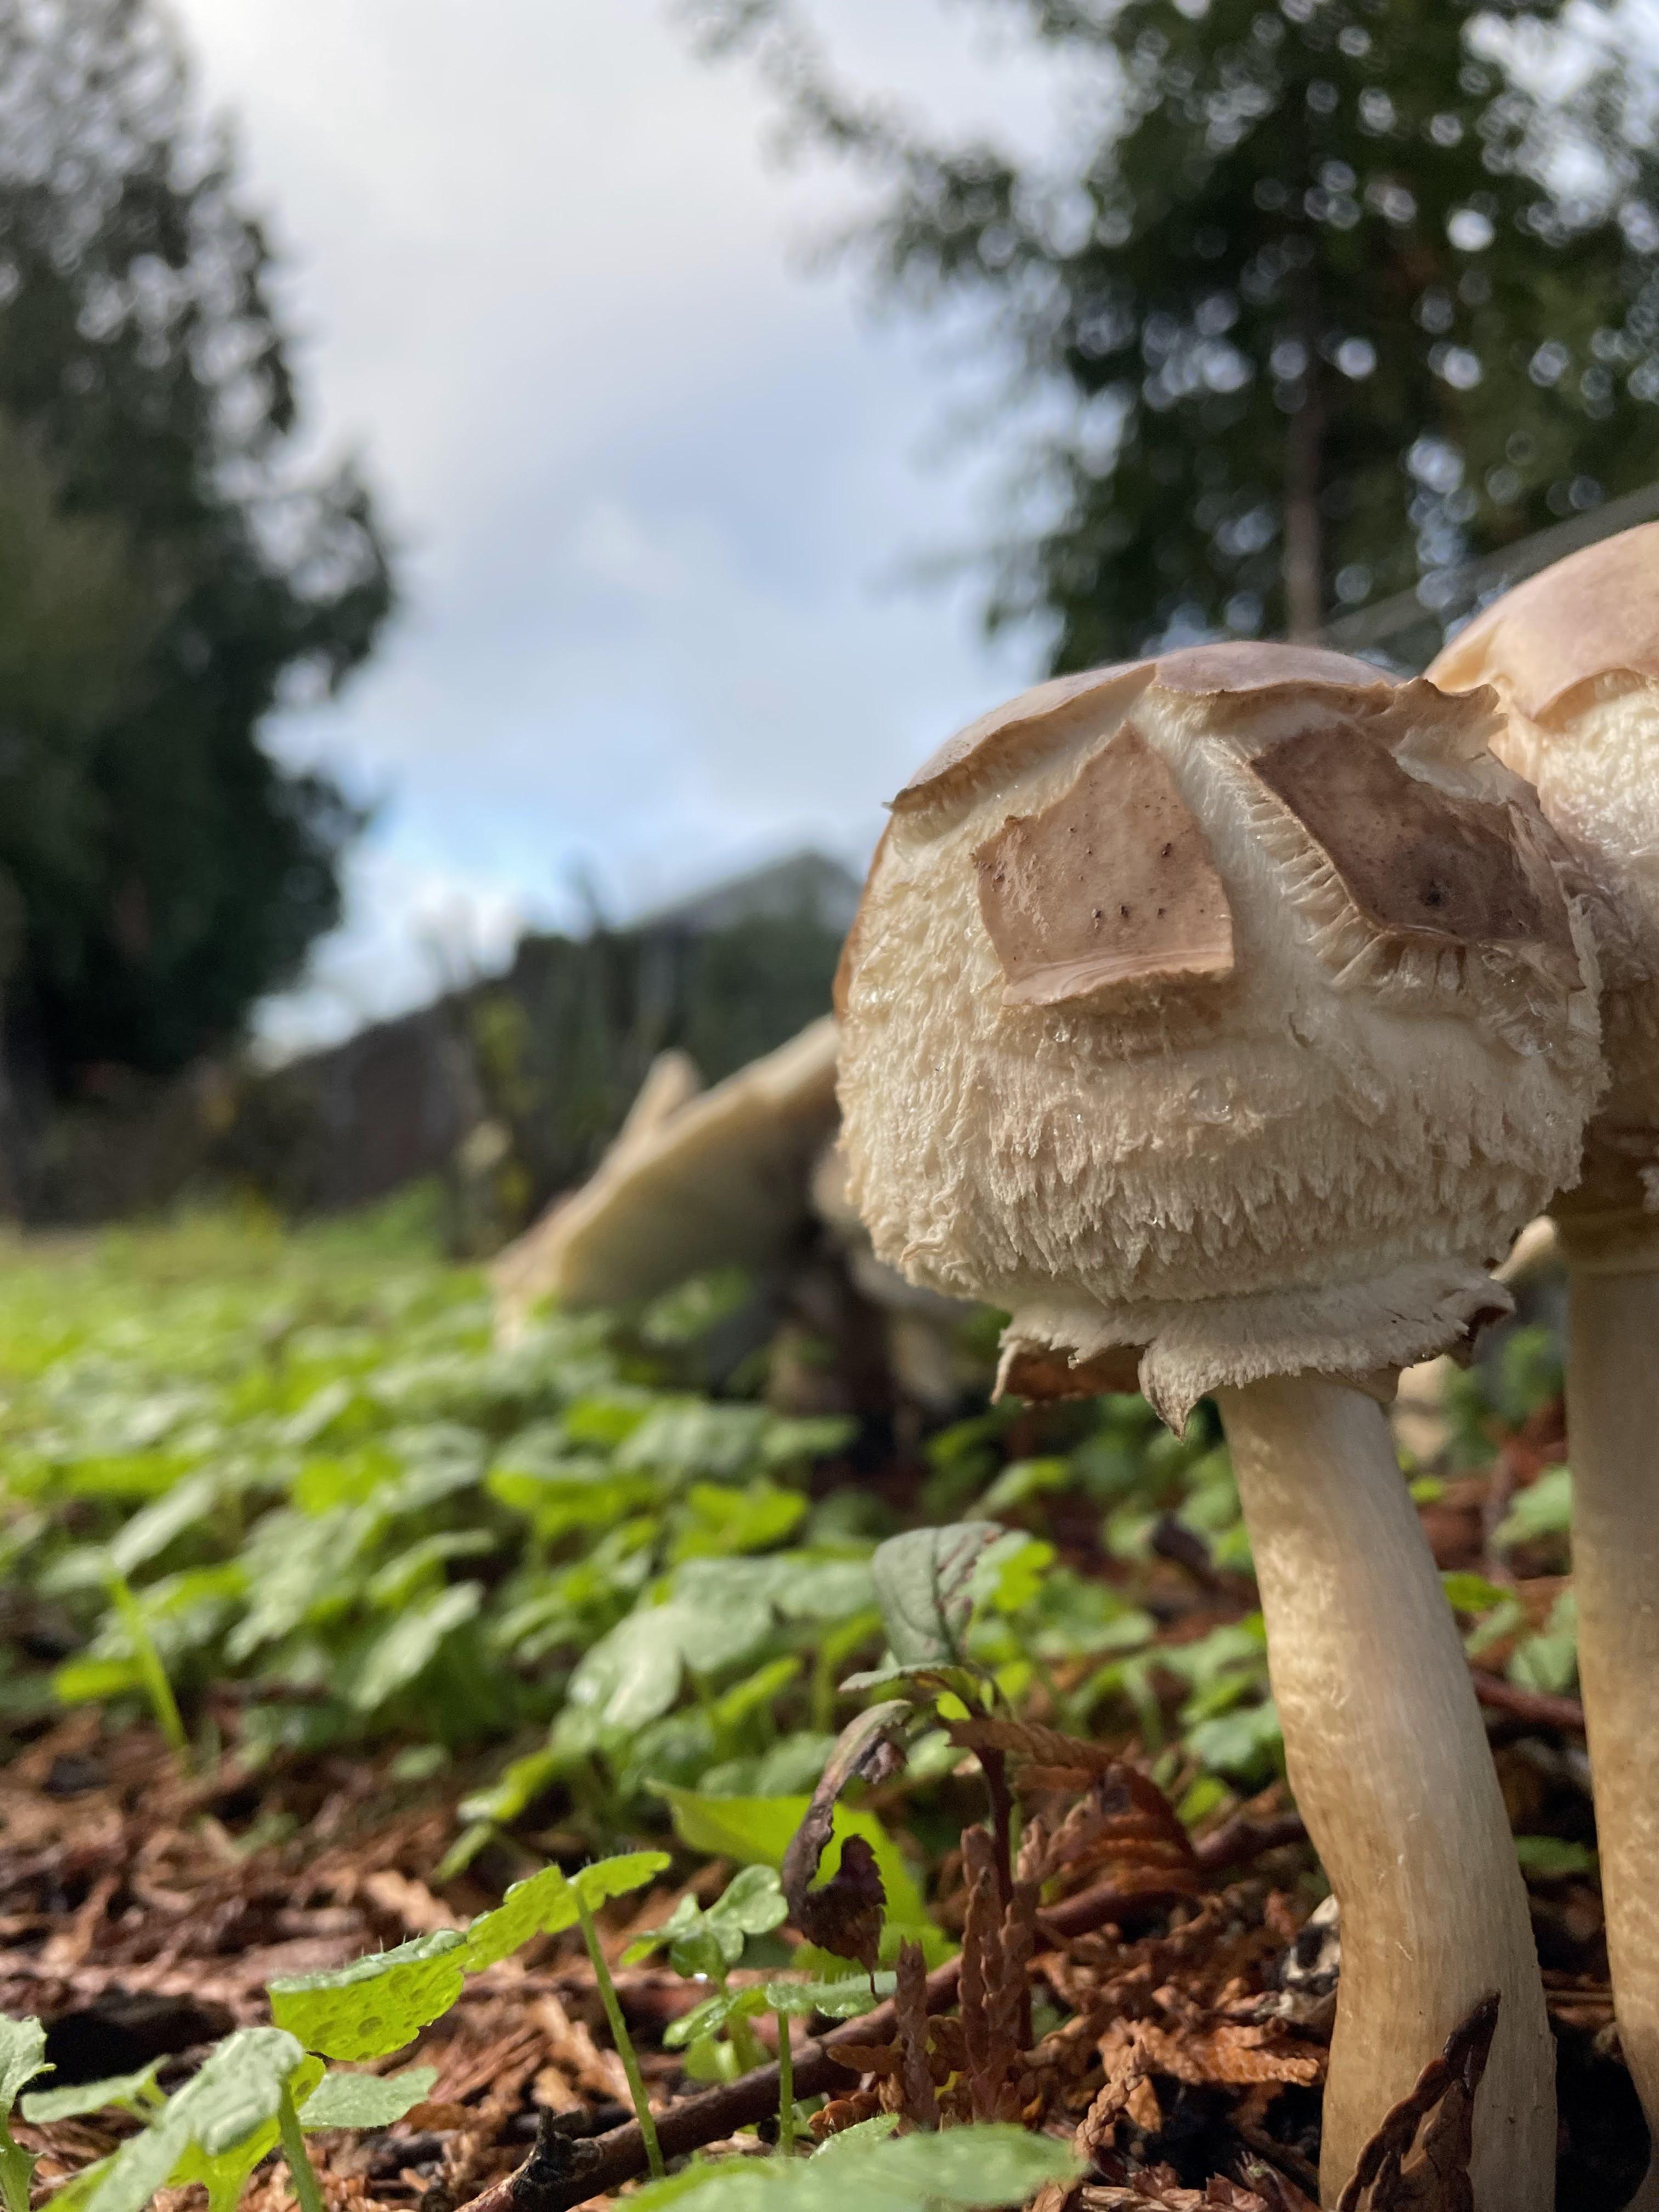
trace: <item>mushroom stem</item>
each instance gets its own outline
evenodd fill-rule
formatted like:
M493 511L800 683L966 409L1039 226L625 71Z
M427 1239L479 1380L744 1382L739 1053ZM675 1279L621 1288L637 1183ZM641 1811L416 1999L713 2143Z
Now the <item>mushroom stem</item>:
M1571 1304L1568 1389L1571 1458L1574 1474L1573 1566L1577 1604L1579 1667L1593 1778L1607 1947L1620 2044L1654 2136L1659 2141L1659 1717L1654 1705L1659 1678L1659 1265L1635 1262L1626 1273L1596 1255L1592 1241L1566 1231ZM1633 2205L1659 2206L1659 2160Z
M1554 2201L1555 2119L1553 2049L1522 1879L1464 1655L1401 1470L1384 1410L1357 1389L1306 1374L1217 1392L1238 1483L1267 1628L1270 1670L1296 1798L1340 1905L1342 1972L1324 2106L1321 2202L1334 2205L1369 2136L1479 2000L1496 1989L1503 2000L1491 2061L1476 2102L1473 2174L1475 2212L1548 2212Z

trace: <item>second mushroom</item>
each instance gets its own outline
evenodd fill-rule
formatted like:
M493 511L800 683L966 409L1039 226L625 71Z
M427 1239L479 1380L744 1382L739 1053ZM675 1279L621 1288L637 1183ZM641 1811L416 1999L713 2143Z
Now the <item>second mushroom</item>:
M1126 1358L1164 1420L1181 1429L1200 1395L1215 1393L1231 1449L1259 1579L1291 1780L1343 1911L1343 1972L1325 2106L1322 2198L1334 2203L1366 2137L1480 1997L1500 1992L1499 2027L1475 2116L1477 2212L1543 2212L1554 2202L1553 2063L1524 1890L1462 1648L1398 1466L1384 1410L1400 1366L1457 1346L1510 1302L1487 1271L1522 1223L1572 1176L1600 1074L1592 963L1532 793L1490 757L1491 695L1455 700L1329 653L1266 646L1201 647L1042 685L953 739L899 796L842 963L841 1090L852 1192L882 1256L933 1289L1005 1308L1004 1385L1019 1393L1116 1387Z

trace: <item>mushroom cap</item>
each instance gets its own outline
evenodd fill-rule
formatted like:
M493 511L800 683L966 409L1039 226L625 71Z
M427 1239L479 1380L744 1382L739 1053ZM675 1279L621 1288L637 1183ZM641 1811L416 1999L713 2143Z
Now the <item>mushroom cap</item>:
M1535 785L1544 813L1601 891L1591 908L1602 974L1603 1047L1610 1086L1588 1134L1583 1182L1558 1211L1586 1234L1648 1218L1645 1238L1659 1258L1659 524L1648 524L1601 541L1548 568L1493 602L1444 647L1428 673L1446 689L1491 684L1510 710L1492 747L1509 765Z
M1659 680L1659 523L1654 521L1601 540L1553 564L1502 594L1461 629L1431 664L1431 677L1444 690L1461 691L1491 684L1511 704L1534 720L1555 718L1579 689L1620 673L1642 681Z
M1005 1381L1049 1389L1058 1363L1117 1375L1115 1347L1139 1347L1142 1387L1176 1426L1209 1388L1314 1370L1359 1380L1447 1348L1508 1301L1485 1271L1573 1169L1599 1077L1593 948L1580 905L1562 885L1565 859L1526 787L1486 750L1498 718L1490 694L1452 700L1425 681L1396 686L1367 664L1300 647L1203 647L1036 688L949 744L897 799L842 960L841 1094L850 1190L882 1258L933 1290L1006 1308Z
M495 1296L498 1324L508 1340L517 1335L533 1305L553 1290L561 1250L560 1219L575 1194L568 1191L559 1194L529 1226L495 1255L488 1270ZM672 1048L654 1056L625 1118L595 1170L613 1177L637 1150L647 1149L660 1127L702 1090L702 1077L694 1060L682 1050Z
M762 1265L779 1256L808 1219L811 1165L836 1129L836 1024L826 1016L771 1053L659 1116L642 1111L653 1083L660 1097L684 1084L684 1070L653 1070L628 1123L587 1183L562 1202L536 1229L534 1285L526 1292L520 1268L509 1285L517 1296L552 1294L573 1306L612 1305L656 1294L710 1267L734 1263Z

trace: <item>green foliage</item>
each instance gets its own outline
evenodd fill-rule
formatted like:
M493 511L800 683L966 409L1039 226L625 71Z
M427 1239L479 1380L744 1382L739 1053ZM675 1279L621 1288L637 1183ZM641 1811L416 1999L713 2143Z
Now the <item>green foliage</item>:
M645 2189L633 2200L645 2212L686 2202L719 2208L719 2212L839 2212L854 2203L864 2212L930 2212L934 2206L994 2207L1023 2203L1045 2182L1071 2179L1078 2167L1067 2147L1006 2125L981 2125L901 2137L891 2134L896 2121L876 2121L833 2138L808 2160L719 2160Z
M210 2212L233 2212L254 2168L282 2138L291 2156L296 2193L313 2208L321 2200L299 2136L301 2129L385 2128L402 2118L430 2093L437 2070L424 2067L391 2078L325 2073L320 2060L305 2054L295 2036L276 2027L237 2031L216 2046L194 2076L170 2100L155 2086L155 2064L132 2075L27 2097L23 2112L31 2124L44 2124L112 2107L129 2112L144 2124L114 2153L81 2172L52 2201L67 2212L138 2212L160 2187L200 2184L207 2191ZM38 2023L0 2020L0 2055L10 2050L27 2063L30 2031L39 2037ZM9 2212L27 2212L27 2166L21 2200L14 2198L6 2166L0 2161L0 2190ZM0 2072L0 2099L5 2099L8 2076Z
M1570 1468L1564 1465L1548 1468L1526 1488L1516 1494L1507 1513L1494 1531L1492 1540L1496 1548L1508 1549L1521 1544L1563 1538L1571 1534L1572 1506L1572 1480Z
M748 1984L739 1990L721 1990L672 2024L663 2035L665 2048L681 2048L722 2030L737 2019L752 2019L769 2011L786 2018L819 2015L841 2020L860 2016L891 1995L896 1983L890 1972L870 1978L851 1977L834 1981L808 1981L779 1978Z
M592 1863L569 1877L552 1866L508 1889L501 1906L472 1923L466 1932L465 1972L477 1972L511 1954L537 1933L559 1933L579 1923L582 1905L596 1911L605 1902L641 1887L669 1867L669 1856L663 1852L646 1851L622 1855Z
M809 1824L817 1855L787 1877L821 1899L847 1875L840 1905L793 1964L836 1974L841 1926L876 1903L860 1959L888 1960L910 1940L936 1965L951 1947L928 1911L926 1874L961 1833L963 1752L942 1723L976 1711L1139 1733L1188 1822L1210 1820L1283 1770L1259 1613L1172 1639L1137 1601L1173 1522L1228 1569L1248 1564L1235 1485L1209 1415L1174 1439L1133 1399L1020 1415L1018 1431L1005 1409L974 1413L927 1440L930 1462L982 1516L872 1541L812 1497L811 1458L846 1448L846 1425L786 1419L758 1402L696 1395L680 1361L696 1352L695 1291L641 1315L545 1318L511 1352L493 1346L476 1281L347 1231L283 1240L258 1223L199 1220L66 1257L0 1267L0 1438L14 1474L0 1505L0 1558L28 1599L79 1625L84 1647L53 1676L58 1689L142 1710L146 1641L186 1718L210 1670L243 1674L258 1690L246 1724L256 1745L401 1744L393 1771L417 1783L469 1738L511 1739L515 1755L461 1807L469 1826L452 1863L560 1794L560 1820L597 1837L672 1827L685 1851L739 1869L710 1903L688 1895L627 1956L664 1950L702 1998L669 2033L692 2078L723 2078L761 2063L757 2015L854 2017L892 1987L889 1974L822 1981L780 1974L785 1856ZM409 2044L480 1972L538 1937L580 1928L643 2123L649 2111L593 1913L671 1870L668 1851L644 1849L532 1875L470 1924L270 1988L273 2028L229 2039L188 2087L164 2100L153 2071L26 2097L31 2122L117 2106L143 2128L60 2194L61 2212L132 2212L155 2187L203 2183L212 2212L230 2212L253 2167L281 2142L304 2212L321 2212L304 2131L392 2124L430 2090L431 2075L327 2074L324 2058L370 2063ZM641 2197L816 2206L830 2186L879 2209L1022 2198L1047 2174L1006 2161L1061 2155L1042 2139L977 2130L896 2140L863 2129L797 2158L792 2078L780 2045L779 2156L696 2166ZM1531 1635L1514 1594L1476 1574L1443 1577L1470 1644L1511 1642L1510 1678L1542 1690L1571 1686L1574 1620L1570 1594ZM1094 1513L1105 1559L1086 1572L987 1510L995 1498L1015 1523L1037 1500ZM42 2057L38 2024L0 2022L0 2125ZM1562 1533L1571 1481L1560 1468L1516 1497L1517 1542ZM1521 1863L1540 1882L1590 1870L1582 1844L1523 1837ZM841 1668L882 1656L849 1686L893 1690L835 1736ZM26 2212L31 2160L0 2132L0 2200ZM0 1686L20 1712L40 1688L18 1656ZM878 1784L880 1811L839 1795ZM758 1964L767 1978L733 1990L733 1969Z
M1058 670L1117 659L1169 635L1311 633L1328 614L1428 580L1427 607L1447 567L1652 477L1659 468L1656 194L1644 80L1611 8L1543 0L1498 11L1474 0L1328 0L1264 8L1258 0L1005 1L982 12L1065 57L1070 123L1030 157L994 139L945 143L890 105L836 86L792 0L698 0L691 13L719 43L760 45L799 135L858 161L878 181L864 245L878 288L924 314L975 318L1038 425L1009 481L1016 523L999 556L991 617L1039 619Z
M624 1954L624 1964L636 1964L665 1944L675 1972L688 1978L704 1978L723 1983L729 1970L741 1960L748 1937L769 1934L788 1917L776 1873L769 1867L750 1864L736 1874L714 1904L704 1911L690 1895L683 1896L669 1922L657 1929L642 1932Z
M908 1936L935 1963L949 1948L928 1911L927 1874L959 1830L961 1762L935 1712L995 1706L1085 1733L1130 1732L1186 1778L1185 1817L1208 1820L1282 1770L1260 1620L1234 1620L1184 1644L1163 1634L1142 1600L1170 1522L1230 1573L1249 1568L1236 1486L1210 1417L1171 1437L1137 1398L1109 1398L1045 1415L976 1411L927 1439L933 1482L947 1477L975 1517L874 1542L835 1498L814 1498L814 1458L847 1449L847 1423L790 1419L740 1395L714 1399L691 1388L699 1312L719 1321L726 1297L683 1291L635 1316L544 1316L510 1350L494 1344L481 1285L374 1227L281 1237L258 1218L195 1218L168 1230L0 1266L0 1563L78 1649L48 1672L22 1642L0 1646L0 1726L64 1699L94 1699L128 1717L156 1704L148 1646L189 1729L213 1680L243 1680L242 1755L387 1744L411 1787L452 1756L479 1759L445 1878L505 1829L534 1838L553 1820L595 1851L673 1838L687 1850L776 1874L836 1747L842 1694L908 1701L906 1764L881 1804L836 1803L815 1884L834 1881L849 1838L868 1845L885 1899L883 1956ZM372 2031L278 2010L311 2046L335 2056L398 2048L470 1971L590 1907L661 1870L661 1855L633 1850L573 1875L537 1874L465 1934L360 1964L362 1995L390 2008ZM1571 1685L1571 1608L1529 1636L1513 1599L1476 1577L1448 1578L1473 1651L1504 1640L1512 1677L1540 1687ZM1559 1540L1570 1478L1560 1469L1518 1495L1500 1540ZM1106 1559L1085 1570L1020 1524L1034 1509L1094 1520ZM278 2002L331 2013L326 1976ZM697 1917L699 1941L747 1893Z
M132 2073L64 2088L30 2093L23 2098L21 2107L23 2118L33 2124L45 2124L111 2108L121 2109L142 2119L165 2102L165 2096L156 2085L155 2077L161 2062L158 2060Z
M0 2015L0 2199L8 2212L29 2212L30 2185L35 2159L14 2140L8 2124L21 2092L45 2069L45 2033L38 2019L13 2020Z
M1516 1854L1525 1874L1541 1881L1595 1874L1597 1864L1596 1853L1587 1845L1551 1835L1518 1836L1515 1838Z
M1548 1694L1565 1694L1576 1690L1577 1681L1577 1610L1576 1595L1569 1589L1557 1596L1544 1630L1522 1638L1512 1655L1507 1669L1510 1680L1522 1687Z
M421 2029L448 2010L460 1993L468 1958L466 1939L459 1930L443 1929L354 1961L344 1967L280 1979L270 1984L271 2018L307 2047L332 2058L361 2061L387 2055L410 2042Z
M277 2027L239 2030L216 2046L194 2076L161 2107L142 2132L129 2138L109 2160L84 2201L84 2212L139 2212L158 2189L172 2182L204 2181L212 2198L225 2203L227 2178L234 2176L234 2205L242 2181L273 2139L282 2093L305 2064L305 2054L294 2037ZM258 2151L247 2158L247 2149L270 2130Z
M0 1680L0 1719L57 1698L159 1709L158 1674L189 1726L207 1683L246 1680L245 1755L392 1740L416 1758L495 1741L511 1748L496 1779L472 1790L449 1871L554 1792L596 1849L670 1815L695 1846L776 1867L834 1742L839 1679L915 1680L875 1668L885 1641L976 1702L1042 1692L1084 1727L1125 1710L1160 1741L1148 1661L1156 1625L1126 1591L1057 1562L1048 1545L994 1518L904 1534L882 1551L808 1492L815 1459L847 1449L846 1421L789 1419L744 1399L711 1400L690 1389L698 1313L717 1323L728 1300L681 1290L638 1316L547 1316L510 1350L495 1346L479 1284L371 1225L282 1238L260 1220L198 1218L161 1235L114 1237L94 1251L0 1267L0 1442L9 1458L0 1557L82 1640L49 1675L21 1650ZM1137 1558L1159 1513L1188 1515L1221 1557L1239 1543L1237 1496L1211 1437L1168 1438L1138 1399L1066 1412L1040 1493L1079 1492L1111 1519L1115 1545ZM1000 1407L938 1432L929 1456L981 1495L999 1480L1010 1416ZM879 1854L894 1925L927 1927L918 1878L872 1814L842 1812L835 1836L861 1832ZM925 1795L955 1761L919 1747L908 1787ZM1033 1494L1019 1484L1006 1510L1018 1518Z
M0 170L9 282L0 314L0 660L9 702L0 852L10 1014L60 1091L98 1062L165 1073L237 1031L252 1000L295 974L310 943L338 918L337 859L360 818L325 775L283 768L259 742L264 718L297 687L325 696L367 656L391 601L386 560L368 495L352 468L307 477L288 344L270 292L267 241L240 200L228 151L198 116L169 22L154 6L92 0L72 9L0 9L0 64L11 119Z
M779 1869L811 1802L808 1797L722 1798L677 1790L665 1790L676 1830L684 1843L702 1852L736 1859L750 1866ZM892 1836L873 1814L836 1804L832 1838L821 1862L825 1877L834 1876L847 1838L859 1836L872 1850L885 1893L886 1940L890 1948L903 1939L921 1942L930 1966L939 1964L950 1948L928 1913L915 1875Z
M392 2125L428 2097L438 2077L436 2068L413 2068L394 2076L327 2073L300 2108L300 2119L307 2132L331 2129L382 2129Z

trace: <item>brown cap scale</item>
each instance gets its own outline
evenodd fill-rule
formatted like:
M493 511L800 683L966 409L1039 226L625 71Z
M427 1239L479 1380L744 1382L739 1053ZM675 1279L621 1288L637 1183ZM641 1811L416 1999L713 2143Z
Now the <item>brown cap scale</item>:
M1542 809L1604 896L1593 908L1601 962L1607 1094L1588 1133L1583 1182L1555 1202L1571 1288L1568 1390L1579 1665L1593 1770L1607 1942L1620 2040L1656 2139L1659 2136L1659 1759L1655 1758L1654 1717L1659 1701L1659 525L1647 525L1587 548L1503 596L1452 640L1431 672L1447 686L1492 685L1508 710L1494 749L1536 784ZM1636 2203L1659 2207L1659 2166Z
M1253 1538L1293 1783L1345 1907L1344 1998L1326 2112L1332 2197L1368 2131L1485 1988L1505 1991L1499 2051L1485 2092L1476 2175L1481 2212L1528 2212L1549 2203L1549 2051L1522 1887L1461 1651L1376 1404L1398 1367L1456 1344L1509 1300L1486 1271L1555 1186L1571 1179L1599 1072L1594 967L1584 918L1562 890L1561 854L1527 788L1486 751L1496 702L1388 682L1365 664L1298 647L1206 647L1039 687L951 741L898 797L843 961L841 1092L852 1191L882 1256L933 1288L1006 1308L1005 1381L1024 1389L1100 1386L1129 1350L1153 1403L1178 1427L1200 1394L1218 1392Z

